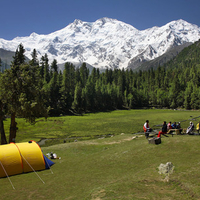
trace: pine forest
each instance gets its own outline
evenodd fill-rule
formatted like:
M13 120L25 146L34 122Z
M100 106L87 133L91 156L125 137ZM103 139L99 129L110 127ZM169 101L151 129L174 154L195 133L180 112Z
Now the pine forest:
M38 62L36 49L32 54L32 60L26 62L24 54L25 50L21 43L17 49L11 65L11 69L5 70L1 75L0 82L1 86L0 95L1 111L8 115L13 113L17 116L26 117L31 123L38 116L48 115L53 116L75 114L79 115L88 112L93 112L106 111L118 109L151 108L150 107L160 108L185 109L200 109L200 40L183 50L173 59L169 62L156 68L151 68L145 71L139 71L135 72L131 70L107 69L104 72L100 73L99 69L93 68L91 73L84 62L78 69L72 63L66 63L62 72L58 70L57 60L54 60L50 64L46 53ZM48 110L48 114L44 109Z

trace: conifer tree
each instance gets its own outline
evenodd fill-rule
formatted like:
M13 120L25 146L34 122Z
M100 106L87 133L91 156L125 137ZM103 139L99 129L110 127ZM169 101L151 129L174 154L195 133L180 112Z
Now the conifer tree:
M80 75L82 87L85 87L89 74L89 72L86 66L86 63L83 63L80 68Z
M81 84L79 81L76 85L74 95L74 100L72 106L72 107L76 112L80 114L81 113L83 109L82 108L82 91Z
M42 78L43 80L44 78L44 73L45 59L43 55L41 58L39 69L40 73L40 75Z
M58 68L57 61L58 60L54 59L51 65L51 71L54 72L58 73Z
M94 106L95 92L95 87L94 87L95 85L93 84L92 77L90 76L87 81L85 88L85 97L87 109L89 111L94 111L95 105Z
M11 102L5 102L12 106L11 107L10 110L11 118L10 133L9 142L14 142L15 140L17 128L17 124L15 120L16 116L16 111L18 108L17 102L16 102L19 97L18 95L19 95L18 91L22 85L22 80L20 77L20 65L24 64L25 62L25 54L24 56L25 50L22 44L20 44L16 50L13 62L11 67L10 74L8 71L8 78L12 79L10 81L10 82L12 81L11 85L10 85L12 88L9 87L7 88L9 96L8 94L7 98L5 93L6 100L10 98ZM5 82L4 84L1 84L5 87L7 86ZM14 90L10 93L9 89ZM6 74L5 72L4 75ZM3 80L3 75L2 78Z
M49 83L50 79L49 65L49 61L47 53L46 55L45 53L44 57L42 57L44 64L44 82Z
M50 111L50 115L56 116L60 115L59 105L60 95L60 90L59 79L59 75L56 71L55 73L54 71L53 76L48 84L49 92L49 98L48 107L49 105L51 109Z
M22 44L20 44L16 50L15 54L13 58L12 66L16 66L14 68L17 70L19 66L20 65L25 63L25 54L24 56L25 50Z
M39 63L37 57L37 53L36 49L33 49L33 52L31 54L32 58L30 62L30 65L35 66L39 65Z
M101 90L102 84L100 80L101 79L98 79L95 84L95 101L94 99L95 103L95 106L96 110L101 111L103 108L103 98Z
M193 91L192 84L191 82L188 82L187 87L185 91L184 101L184 105L185 109L191 109L191 95Z
M69 113L69 111L71 108L73 102L75 86L75 66L72 64L67 62L66 64L65 62L65 67L63 71L63 75L61 89L60 88L61 96L61 104L60 104L62 109L65 113Z
M17 129L16 116L24 117L28 121L31 123L35 123L35 118L46 115L47 113L43 103L43 98L41 80L39 75L38 66L34 67L27 63L26 65L23 53L25 52L22 47L21 43L16 51L13 63L10 70L6 70L2 75L0 80L1 90L0 95L0 99L3 104L7 106L8 112L11 116L10 134L9 138L9 142L15 142L16 134Z

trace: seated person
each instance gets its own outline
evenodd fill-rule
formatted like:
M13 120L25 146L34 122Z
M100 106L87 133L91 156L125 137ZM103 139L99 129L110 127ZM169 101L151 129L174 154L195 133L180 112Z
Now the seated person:
M182 129L180 123L179 121L176 128L179 130L179 131L181 135Z
M146 120L146 121L143 127L144 132L151 132L152 130L149 126L149 120Z
M143 126L143 131L144 129L146 139L148 139L149 135L149 132L153 131L152 130L149 126L149 120L146 120L145 124Z
M176 129L177 127L177 126L175 121L172 125L172 129Z
M191 134L194 128L194 124L191 122L190 121L190 125L187 129L186 134Z
M162 131L159 131L158 136L156 137L161 137L161 134L166 134L167 132L167 126L166 121L163 122Z
M196 125L196 129L199 134L200 126L200 122Z
M171 120L167 125L167 130L168 130L172 129L171 122Z
M179 121L176 127L178 129L182 128L181 127L180 123Z
M178 130L180 135L183 129L181 127L181 122L178 122L177 126L176 124L176 129L178 129L177 132Z

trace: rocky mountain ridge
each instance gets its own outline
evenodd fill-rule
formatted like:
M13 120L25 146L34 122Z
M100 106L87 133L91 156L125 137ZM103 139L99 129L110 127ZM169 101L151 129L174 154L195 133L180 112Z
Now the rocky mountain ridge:
M141 31L126 23L110 18L97 19L95 22L84 22L80 20L76 20L64 28L55 32L45 35L40 35L36 33L32 33L30 36L22 37L17 37L12 40L8 40L0 39L0 48L10 51L15 51L21 42L26 50L25 55L29 58L31 58L31 54L34 48L38 53L38 58L39 60L46 52L51 63L55 58L60 65L66 62L79 63L85 62L94 67L102 69L109 68L109 69L120 68L118 69L127 68L134 68L136 64L141 63L152 60L161 56L174 47L188 43L192 43L200 39L200 27L189 23L183 20L172 21L161 27L154 27Z

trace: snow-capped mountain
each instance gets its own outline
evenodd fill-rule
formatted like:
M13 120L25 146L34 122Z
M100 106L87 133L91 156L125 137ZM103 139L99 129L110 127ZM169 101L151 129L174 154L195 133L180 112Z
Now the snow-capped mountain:
M15 51L21 42L26 50L25 54L29 59L34 48L37 50L39 60L46 52L50 62L56 59L59 64L67 62L71 62L80 63L85 62L97 68L127 68L129 64L133 65L134 58L138 63L138 60L151 60L162 55L170 49L178 45L181 45L187 42L194 42L200 39L200 27L194 25L182 20L173 21L161 27L154 27L141 31L126 23L113 19L107 18L103 18L93 22L84 22L80 20L76 20L64 28L55 32L45 35L41 35L34 33L26 37L17 37L12 40L8 40L0 39L0 47L6 50Z

